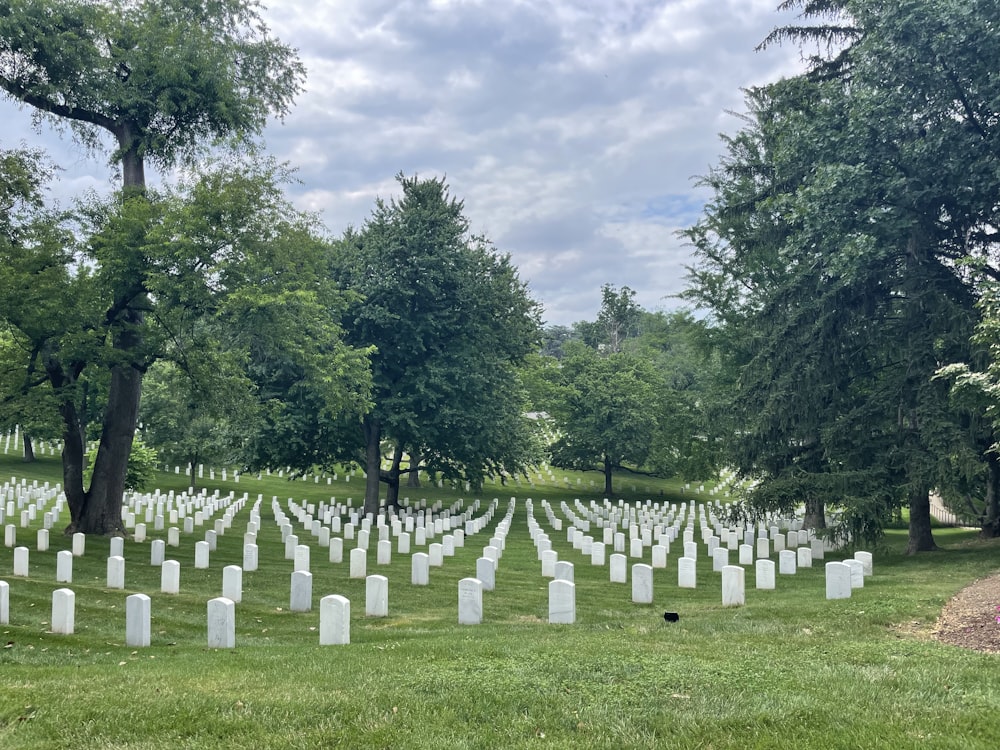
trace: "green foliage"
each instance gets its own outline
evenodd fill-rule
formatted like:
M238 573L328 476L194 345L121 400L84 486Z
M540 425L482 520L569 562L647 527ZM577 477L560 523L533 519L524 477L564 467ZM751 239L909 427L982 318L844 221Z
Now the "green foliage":
M946 389L931 378L942 362L968 359L982 277L996 277L995 232L980 228L996 226L996 177L988 144L994 136L995 35L990 4L916 0L903 3L805 3L810 18L833 13L846 45L813 62L810 73L748 91L746 127L726 141L727 155L705 181L715 194L702 221L686 233L698 251L689 297L712 311L724 376L733 391L727 408L730 456L742 474L765 482L810 478L803 498L836 503L854 517L870 519L898 504L924 500L932 486L948 491L968 481L992 440L982 429L982 419L948 401ZM826 494L826 474L883 477L856 498ZM771 39L830 39L829 26L785 28ZM914 537L914 549L932 547L929 526Z
M146 445L141 439L137 438L133 441L128 460L125 481L125 488L130 491L140 491L149 487L153 481L160 462L160 457L156 449ZM87 454L87 467L84 473L85 480L88 484L92 480L93 468L99 447L95 446Z
M12 97L35 107L39 117L48 117L59 123L70 122L80 141L96 147L101 128L113 134L119 143L116 163L127 150L164 167L193 155L213 141L260 132L271 112L284 116L303 81L305 71L292 49L271 37L261 20L256 3L245 0L220 0L209 3L193 3L186 0L104 0L96 3L73 0L21 0L6 3L0 18L0 87Z
M384 439L393 445L396 471L403 450L419 455L427 469L479 483L484 475L521 473L534 459L536 444L517 367L538 345L539 310L507 255L499 254L487 239L470 234L462 203L450 195L443 180L398 176L402 197L379 202L360 233L348 231L339 244L333 267L334 278L359 296L344 310L343 323L349 342L358 347L372 347L373 408L361 430L353 427L354 460L367 448L368 476L377 473L373 454ZM369 486L368 503L373 503L377 485ZM392 487L398 486L398 473L386 477Z
M606 490L611 493L611 472L628 464L639 467L646 461L658 424L656 407L659 378L647 361L625 353L603 355L581 344L573 344L569 349L560 369L554 373L559 389L551 411L559 436L550 449L552 464L569 468L586 469L603 466L606 476Z

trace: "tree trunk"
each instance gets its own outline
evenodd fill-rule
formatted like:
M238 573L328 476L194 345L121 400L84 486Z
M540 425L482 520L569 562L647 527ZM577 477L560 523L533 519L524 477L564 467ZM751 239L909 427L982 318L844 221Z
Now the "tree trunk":
M370 513L374 516L378 514L380 504L379 499L381 475L381 428L380 421L372 415L364 417L363 428L366 447L366 480L364 510L365 515Z
M927 487L919 487L911 490L909 498L909 536L906 554L913 555L920 552L931 551L938 549L932 536L930 506L930 493Z
M605 495L608 499L612 499L613 494L612 481L612 464L609 456L605 453L604 458L603 470L605 481L605 490L604 488Z
M34 463L36 459L33 448L31 436L26 432L22 435L23 441L23 456L22 461L25 463Z
M989 451L986 455L988 471L988 476L986 490L986 499L983 517L981 536L988 538L995 538L1000 536L1000 459L994 451Z
M197 477L196 473L198 460L197 454L196 454L188 459L190 480L189 485L192 489L196 489Z
M409 455L410 471L408 475L407 484L408 488L416 489L420 488L419 471L419 466L421 459L420 454L415 451L411 451Z
M400 467L403 451L401 446L397 445L394 451L392 463L389 470L381 473L381 480L386 482L387 486L386 497L386 508L399 508Z
M812 496L808 496L805 502L805 511L803 524L806 529L826 529L825 516L825 504L822 498Z

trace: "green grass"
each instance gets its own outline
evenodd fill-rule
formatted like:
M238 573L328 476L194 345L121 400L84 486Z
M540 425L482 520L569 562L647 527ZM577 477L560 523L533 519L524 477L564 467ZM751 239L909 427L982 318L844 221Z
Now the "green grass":
M35 529L18 529L18 544L31 548L29 579L11 577L13 551L0 546L0 576L10 584L11 622L0 634L0 749L19 748L642 748L1000 748L1000 658L941 645L928 637L944 602L967 583L1000 568L1000 544L975 540L972 531L937 529L941 553L904 558L905 532L893 531L875 559L875 574L848 600L826 601L821 566L778 578L778 591L756 592L748 574L747 607L722 608L717 575L700 559L697 590L676 588L676 546L665 571L655 571L655 605L632 605L629 585L609 584L607 567L595 568L558 533L548 530L560 557L576 563L577 625L547 625L547 586L526 527L525 498L534 497L535 518L546 527L539 501L589 500L589 476L557 472L555 482L487 488L477 494L435 488L408 492L413 499L502 499L493 523L432 572L430 587L410 587L410 557L395 555L391 566L375 566L372 551L368 570L390 578L390 618L364 618L364 582L348 579L348 564L326 563L326 550L312 543L313 612L288 612L290 570L270 510L270 498L306 500L361 498L361 479L327 485L271 478L209 485L263 496L259 571L244 574L244 601L237 606L237 649L206 648L205 601L221 593L222 566L240 563L247 508L217 546L209 571L193 569L194 533L166 555L181 562L181 595L159 594L159 569L149 566L149 543L126 542L126 591L105 589L107 539L89 539L86 556L74 559L76 634L62 637L47 632L57 550L70 548L70 540L54 532L48 553L35 551ZM484 625L457 625L457 582L475 572L475 561L513 496L518 498L494 592L484 593ZM344 647L318 646L318 599L329 593L342 593L352 601L352 644ZM124 647L124 597L137 591L152 596L152 646L143 650ZM3 455L0 477L23 476L58 482L59 466L50 458L28 468ZM624 499L678 500L678 484L647 481L633 493L626 477ZM159 487L180 490L186 478L165 473ZM681 621L667 626L661 618L665 609L679 611Z

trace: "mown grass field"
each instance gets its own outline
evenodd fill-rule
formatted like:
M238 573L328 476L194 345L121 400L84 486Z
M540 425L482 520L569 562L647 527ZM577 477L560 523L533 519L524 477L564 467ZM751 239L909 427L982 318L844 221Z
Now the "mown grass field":
M973 531L937 529L941 553L904 558L905 531L893 532L875 557L875 573L849 600L826 601L822 566L779 577L777 591L757 592L749 569L746 607L722 608L718 573L700 556L697 590L677 589L675 545L666 570L655 571L655 605L631 604L631 586L609 583L607 567L595 568L558 533L549 532L560 558L575 562L577 625L553 626L547 620L547 585L526 527L525 498L534 498L536 520L545 524L539 501L593 500L587 476L556 472L556 482L488 487L478 494L436 488L410 491L411 498L502 500L491 525L431 572L430 587L410 586L410 556L394 555L391 566L376 566L371 551L367 571L389 577L389 618L364 617L364 581L348 579L348 562L334 566L312 538L313 612L288 612L291 570L270 511L270 497L314 501L362 496L361 481L324 485L273 478L207 483L212 489L263 494L259 571L244 574L243 602L237 605L236 649L211 651L206 645L206 601L221 594L222 567L242 561L242 537L250 505L218 543L209 570L194 570L194 542L202 538L202 528L166 553L181 562L181 595L160 595L160 570L149 565L149 543L125 542L126 591L106 590L107 539L88 539L86 555L73 561L77 632L69 637L48 633L57 550L71 548L70 539L53 532L49 552L35 551L35 529L18 529L18 544L31 548L29 578L12 577L13 550L0 546L0 578L10 584L10 622L0 632L0 749L20 748L710 748L1000 748L1000 658L941 645L929 636L945 600L973 580L1000 569L1000 544L975 540ZM494 591L484 593L484 625L457 625L457 582L475 573L475 562L513 495L518 499ZM342 593L352 601L351 645L318 646L319 597ZM124 598L138 591L152 596L152 645L141 650L124 647ZM0 476L59 481L59 467L53 458L25 468L15 457L1 456ZM621 481L624 500L681 501L677 483L636 483ZM160 488L182 490L186 478L163 474ZM678 624L662 621L666 609L681 613Z

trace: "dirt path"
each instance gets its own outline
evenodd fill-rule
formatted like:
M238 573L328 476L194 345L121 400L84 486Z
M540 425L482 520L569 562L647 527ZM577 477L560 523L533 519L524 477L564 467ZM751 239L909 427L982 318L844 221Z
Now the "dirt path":
M935 628L934 637L940 641L965 648L991 653L1000 653L1000 623L996 622L1000 614L1000 574L996 574L974 582L961 591L948 602L944 608Z

